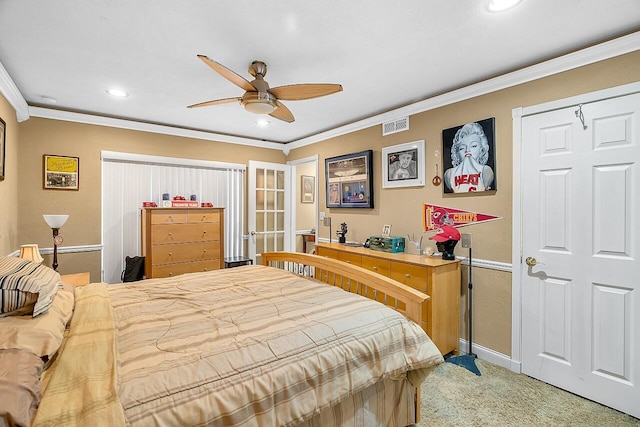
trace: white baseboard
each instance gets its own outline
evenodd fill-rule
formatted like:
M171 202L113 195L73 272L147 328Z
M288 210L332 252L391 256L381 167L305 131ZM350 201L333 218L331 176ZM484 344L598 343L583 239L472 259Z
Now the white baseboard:
M487 361L494 364L505 368L517 373L521 373L520 367L520 363L512 360L510 356L503 354L477 344L473 343L472 348L473 353L480 359ZM468 354L468 341L460 338L459 342L460 350L460 354Z

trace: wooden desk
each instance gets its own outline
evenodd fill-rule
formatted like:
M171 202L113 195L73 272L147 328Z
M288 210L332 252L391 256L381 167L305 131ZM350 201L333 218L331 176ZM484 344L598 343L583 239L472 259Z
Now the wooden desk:
M461 283L460 266L460 261L446 261L438 257L424 256L402 253L389 253L377 251L361 247L351 247L336 243L318 243L315 248L318 255L341 260L379 273L427 294L430 298L426 305L426 312L422 317L427 319L426 325L421 325L436 345L443 355L452 352L459 352L459 327Z
M313 243L316 241L316 237L315 234L302 234L303 240L303 252L306 253L307 253L307 243Z

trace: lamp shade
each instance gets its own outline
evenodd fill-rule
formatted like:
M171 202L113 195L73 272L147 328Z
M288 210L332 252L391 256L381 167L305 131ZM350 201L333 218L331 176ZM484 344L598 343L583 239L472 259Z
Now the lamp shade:
M51 228L60 228L64 225L67 220L69 216L70 215L43 215L44 219Z
M21 246L20 253L19 257L21 258L30 260L39 263L43 261L43 257L41 255L39 251L38 244L26 244Z

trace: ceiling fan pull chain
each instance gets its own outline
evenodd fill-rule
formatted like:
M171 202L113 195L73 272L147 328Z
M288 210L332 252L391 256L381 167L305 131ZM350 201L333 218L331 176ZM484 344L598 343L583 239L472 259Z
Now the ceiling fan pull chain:
M575 112L576 117L579 118L582 124L583 128L583 130L586 130L587 129L587 125L585 123L584 115L582 109L582 104L580 104L579 103L578 108Z

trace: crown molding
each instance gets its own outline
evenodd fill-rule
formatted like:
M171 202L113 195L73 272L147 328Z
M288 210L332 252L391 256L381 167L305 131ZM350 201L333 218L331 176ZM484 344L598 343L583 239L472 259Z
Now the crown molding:
M30 116L50 119L117 128L155 133L196 139L252 146L262 148L267 148L281 150L285 149L283 144L264 141L247 138L226 135L162 125L153 124L93 115L39 107L29 107Z
M14 109L16 113L17 121L20 122L27 120L29 117L28 105L12 79L2 64L0 62L0 92Z
M635 51L640 49L640 31L631 34L531 66L474 84L430 98L340 127L288 143L287 146L292 149L303 147L328 139L378 125L391 120L413 115L504 89L597 62Z

